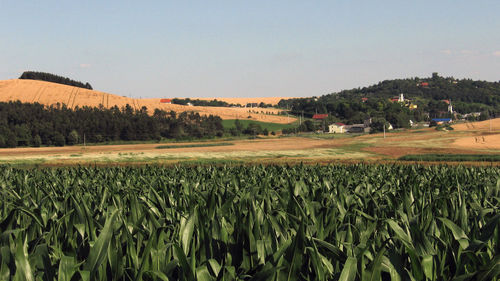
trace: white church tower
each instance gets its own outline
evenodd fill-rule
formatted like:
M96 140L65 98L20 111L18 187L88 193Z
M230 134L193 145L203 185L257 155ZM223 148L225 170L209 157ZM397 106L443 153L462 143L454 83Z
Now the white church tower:
M448 106L448 112L452 114L453 114L453 109L451 101L451 98Z

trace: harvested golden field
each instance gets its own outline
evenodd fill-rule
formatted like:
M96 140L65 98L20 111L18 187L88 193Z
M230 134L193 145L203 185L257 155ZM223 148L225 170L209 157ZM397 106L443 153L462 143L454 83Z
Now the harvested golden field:
M477 122L469 122L455 125L452 127L456 130L454 131L466 133L468 135L457 139L453 142L453 146L471 149L494 150L500 149L500 117L495 119L488 120Z
M460 131L479 131L486 132L490 131L490 124L491 126L491 131L500 131L500 117L495 119L488 120L476 122L468 122L455 125L453 125L453 129Z
M160 103L160 98L148 99L138 99L120 96L103 92L36 80L25 80L13 79L9 80L0 81L0 101L6 102L20 100L18 101L32 103L37 102L44 105L64 104L70 108L87 106L96 107L102 105L107 108L115 106L123 107L127 104L136 109L146 106L151 113L156 109L179 112L192 111L197 112L203 115L215 115L219 116L223 119L247 119L265 122L279 123L283 124L295 121L295 119L284 116L276 115L282 110L271 108L239 108L188 106ZM267 98L266 103L272 101L272 98Z

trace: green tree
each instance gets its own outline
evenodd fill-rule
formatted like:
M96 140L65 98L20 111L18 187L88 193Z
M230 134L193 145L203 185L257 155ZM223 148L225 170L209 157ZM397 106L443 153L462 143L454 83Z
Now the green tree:
M65 145L65 139L63 135L59 132L56 132L54 136L53 142L55 146L61 146L61 147Z
M484 111L482 111L479 117L479 121L482 121L490 119L490 115L488 111L486 110Z
M6 135L6 147L13 148L15 148L17 145L17 140L16 136L12 131L8 131Z
M383 118L372 118L372 121L370 127L371 128L370 133L374 133L383 132L385 124L386 131L389 123Z
M234 121L236 130L238 133L238 134L242 132L243 130L243 126L240 120L238 119L237 119Z
M74 145L78 143L79 141L79 135L77 131L76 130L72 130L69 134L67 140L67 144L70 145Z
M42 143L41 137L38 135L36 135L33 139L32 143L34 147L40 147Z
M6 138L2 135L0 135L0 147L3 148L7 146L6 143Z

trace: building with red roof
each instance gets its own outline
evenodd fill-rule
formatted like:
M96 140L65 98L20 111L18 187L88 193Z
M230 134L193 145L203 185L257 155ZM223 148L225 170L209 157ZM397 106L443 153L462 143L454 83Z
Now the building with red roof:
M314 114L312 118L312 119L317 120L322 120L328 117L328 114Z

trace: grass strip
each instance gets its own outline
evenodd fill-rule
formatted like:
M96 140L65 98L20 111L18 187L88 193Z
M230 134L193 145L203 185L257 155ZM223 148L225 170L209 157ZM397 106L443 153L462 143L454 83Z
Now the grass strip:
M417 154L415 155L406 155L399 158L398 160L407 161L469 161L496 162L500 161L500 154L485 155L479 154Z
M176 145L161 145L154 148L159 149L166 149L183 148L202 147L208 147L223 146L227 146L234 145L234 143L202 143L198 144L194 144Z

